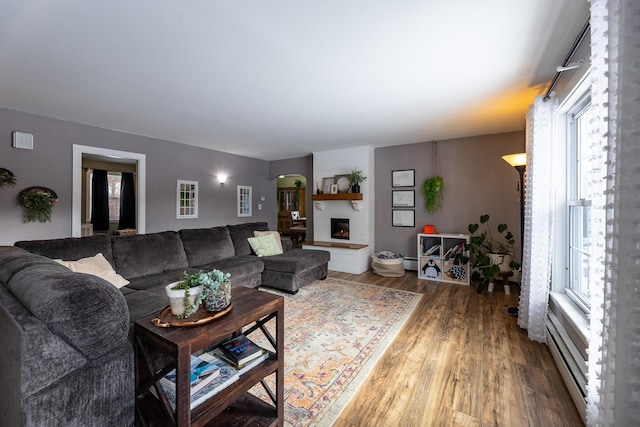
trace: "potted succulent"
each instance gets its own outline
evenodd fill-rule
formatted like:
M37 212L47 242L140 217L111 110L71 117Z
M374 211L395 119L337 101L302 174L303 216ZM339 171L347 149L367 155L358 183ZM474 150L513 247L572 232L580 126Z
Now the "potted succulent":
M20 192L18 198L19 202L25 209L25 222L33 222L37 221L42 222L51 221L52 209L58 199L54 191L43 187L30 187Z
M488 283L494 279L503 271L516 270L520 269L520 264L514 260L516 253L514 245L515 241L513 235L508 229L507 224L499 224L497 228L500 238L494 239L488 222L491 217L487 214L482 214L480 218L480 223L469 224L468 229L471 234L470 241L465 247L465 253L457 254L454 259L454 265L466 264L468 261L473 270L470 280L476 284L476 291L481 294ZM485 226L484 230L480 230L480 224Z
M362 171L357 168L356 168L351 171L351 172L348 177L352 185L352 193L360 193L360 184L365 181L366 181L367 178Z
M170 301L171 311L178 319L183 319L188 317L195 313L204 300L207 311L221 311L229 306L231 298L230 274L215 269L209 272L205 272L201 271L197 273L191 274L184 273L184 277L181 281L172 283L166 286L165 289Z

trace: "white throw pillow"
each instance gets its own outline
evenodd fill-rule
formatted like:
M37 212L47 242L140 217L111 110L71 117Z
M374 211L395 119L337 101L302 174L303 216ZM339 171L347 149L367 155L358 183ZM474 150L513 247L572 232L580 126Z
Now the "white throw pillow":
M279 247L273 234L268 234L263 236L248 238L248 241L253 250L258 256L258 257L271 256L283 253L283 250Z
M76 261L72 261L54 260L75 272L90 274L101 278L111 283L118 288L122 287L128 284L130 282L115 272L111 265L101 253L94 255L96 256L81 259Z
M254 236L257 237L272 234L274 237L281 250L283 251L283 249L280 232L276 231L254 231Z

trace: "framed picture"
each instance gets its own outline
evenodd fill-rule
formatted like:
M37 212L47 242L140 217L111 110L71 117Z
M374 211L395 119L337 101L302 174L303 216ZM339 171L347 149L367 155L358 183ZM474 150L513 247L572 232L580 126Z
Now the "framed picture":
M335 183L334 178L335 177L327 177L323 178L323 184L322 189L323 193L328 194L330 194L331 190L331 185Z
M415 187L415 169L408 169L406 170L392 170L392 187Z
M252 186L247 186L237 185L237 217L252 217Z
M338 194L338 185L336 184L331 184L330 189L330 194Z
M401 227L415 227L415 210L392 210L392 226Z
M392 207L415 207L415 190L392 190Z
M176 216L177 219L193 219L198 218L198 181L177 180L177 193Z

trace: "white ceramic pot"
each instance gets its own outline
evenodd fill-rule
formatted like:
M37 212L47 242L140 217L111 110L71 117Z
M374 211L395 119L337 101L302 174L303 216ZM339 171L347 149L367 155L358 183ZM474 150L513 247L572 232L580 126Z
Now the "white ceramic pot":
M175 282L166 286L165 290L169 299L172 314L176 316L180 316L184 315L185 309L185 290L181 289L171 289L179 282ZM196 299L201 292L203 287L199 286L198 287L189 288L189 300L191 301L191 305L196 308Z
M507 254L508 255L498 254L489 254L493 264L496 264L500 266L500 271L503 272L508 272L512 270L509 265L511 261L511 256Z

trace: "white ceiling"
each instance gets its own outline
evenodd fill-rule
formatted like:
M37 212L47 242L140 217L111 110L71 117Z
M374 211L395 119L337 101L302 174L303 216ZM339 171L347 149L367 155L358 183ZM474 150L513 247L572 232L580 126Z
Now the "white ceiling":
M230 1L204 0L0 0L0 106L47 116L214 149L265 160L292 158L315 152L360 145L387 146L524 129L525 111L535 96L544 92L588 17L588 0L413 0L391 1L367 0L252 0Z

